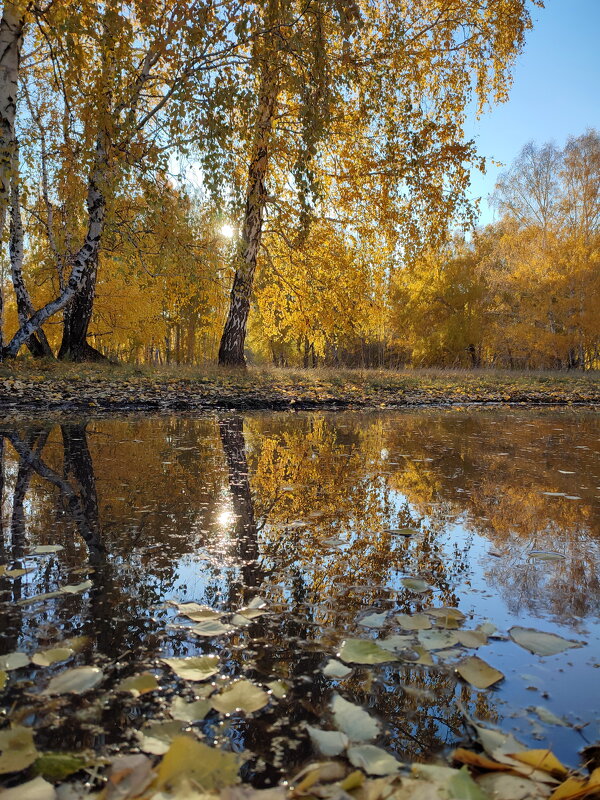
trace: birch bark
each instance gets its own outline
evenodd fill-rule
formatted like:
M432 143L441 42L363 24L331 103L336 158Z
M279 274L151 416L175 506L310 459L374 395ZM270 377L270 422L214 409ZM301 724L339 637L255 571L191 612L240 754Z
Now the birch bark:
M255 269L261 240L267 194L265 184L269 161L269 150L271 142L273 122L275 116L279 91L279 78L277 66L266 62L263 67L259 91L259 99L251 161L249 167L244 218L228 314L221 340L219 352L219 365L245 367L244 347Z

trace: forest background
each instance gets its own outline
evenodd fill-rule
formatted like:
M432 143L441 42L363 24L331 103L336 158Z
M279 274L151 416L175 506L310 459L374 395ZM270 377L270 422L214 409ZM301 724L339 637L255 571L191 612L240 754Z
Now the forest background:
M576 134L564 146L528 144L499 180L494 195L497 221L479 229L476 208L468 199L471 170L486 165L465 132L468 115L508 98L512 69L530 30L533 0L392 0L270 0L254 3L225 0L107 0L4 2L0 34L0 224L3 235L1 342L5 359L27 351L35 357L81 360L115 359L139 364L272 363L278 366L481 366L597 369L600 357L600 136L593 128Z

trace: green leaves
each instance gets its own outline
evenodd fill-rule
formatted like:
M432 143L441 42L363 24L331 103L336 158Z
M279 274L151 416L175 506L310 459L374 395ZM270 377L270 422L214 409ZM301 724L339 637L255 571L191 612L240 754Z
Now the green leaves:
M0 774L4 774L24 770L40 756L35 747L32 729L21 726L15 726L11 728L0 730Z

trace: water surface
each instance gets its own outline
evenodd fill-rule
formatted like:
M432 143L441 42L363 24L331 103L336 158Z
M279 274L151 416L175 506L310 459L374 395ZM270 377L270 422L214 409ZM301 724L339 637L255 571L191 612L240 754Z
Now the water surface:
M431 409L399 412L253 413L164 418L23 420L3 423L2 565L25 574L0 577L0 653L35 652L83 635L86 643L67 665L13 669L4 697L14 719L35 727L38 749L108 749L139 744L134 735L149 720L169 719L165 709L177 693L193 700L200 686L177 679L160 658L216 652L220 657L219 686L240 675L262 686L283 680L288 692L257 713L225 715L212 711L194 727L209 742L247 753L245 776L261 786L315 757L305 725L334 728L330 705L334 692L365 709L382 724L377 743L403 761L430 760L469 738L468 717L512 732L528 746L549 746L570 765L578 764L578 750L599 738L598 680L600 628L600 419L591 410ZM498 630L478 651L431 652L432 666L413 663L418 653L408 648L396 663L356 667L342 680L324 676L322 668L348 638L381 639L404 633L394 616L441 606L456 606L466 615L465 630L491 620ZM214 637L198 637L172 602L196 601L228 614L262 597L267 613L244 626ZM106 673L102 685L90 694L49 699L39 696L51 676L77 664L99 664ZM534 656L506 636L514 624L554 633L585 644L552 657ZM457 677L455 665L474 652L506 675L497 685L481 692ZM144 670L155 673L161 689L137 698L114 691L120 679ZM91 587L78 593L31 599L90 579ZM389 614L381 628L361 626L361 618L375 612ZM564 724L547 724L533 709L550 709ZM403 584L405 577L422 579L429 588L417 593ZM57 553L35 554L35 546L62 545Z

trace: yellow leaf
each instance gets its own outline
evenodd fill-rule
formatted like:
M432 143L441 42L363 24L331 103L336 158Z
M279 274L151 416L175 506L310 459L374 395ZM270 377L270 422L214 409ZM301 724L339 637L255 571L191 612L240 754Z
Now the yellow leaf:
M184 779L192 779L206 791L217 789L239 782L238 772L240 763L237 755L219 750L197 741L187 736L177 736L173 740L169 749L163 758L158 769L157 788L161 789L167 786L173 786Z
M567 777L568 771L550 750L544 749L535 749L507 755L536 769L539 769L561 777Z

